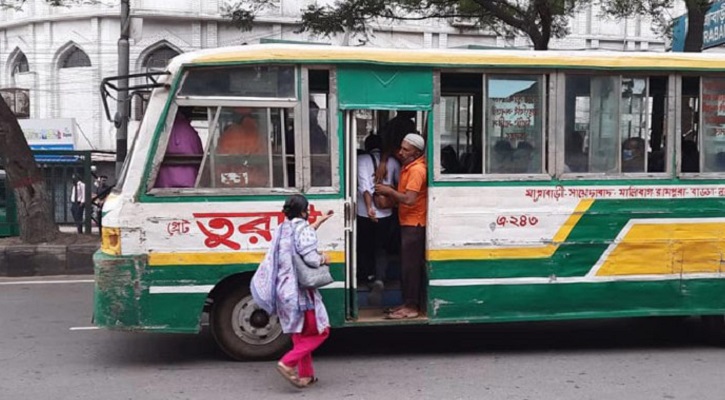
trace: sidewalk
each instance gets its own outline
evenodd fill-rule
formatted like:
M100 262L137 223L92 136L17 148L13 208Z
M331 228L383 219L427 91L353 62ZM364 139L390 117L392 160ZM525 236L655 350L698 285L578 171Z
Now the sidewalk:
M34 244L22 243L17 237L5 238L0 239L0 277L17 277L59 275L86 275L93 274L93 255L100 246L100 237L96 231L90 235L80 235L75 232L75 227L61 227L61 234L58 239L52 243Z

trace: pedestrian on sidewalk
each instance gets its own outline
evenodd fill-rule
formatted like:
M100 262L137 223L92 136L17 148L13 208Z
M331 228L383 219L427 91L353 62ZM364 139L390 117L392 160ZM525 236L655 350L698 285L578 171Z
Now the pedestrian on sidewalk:
M71 193L71 213L75 224L77 228L78 233L83 233L83 220L85 204L85 184L77 173L72 175L73 186Z
M284 333L290 334L294 346L277 364L277 371L297 388L304 388L316 382L312 360L312 352L320 346L329 336L330 325L327 312L318 289L304 289L299 287L293 259L294 251L298 253L306 264L313 267L330 264L328 255L318 251L318 243L316 231L322 223L331 217L331 213L318 219L313 225L308 223L309 212L307 199L301 195L293 195L288 198L283 207L283 212L286 218L277 230L271 246L253 278L250 287L256 303L268 313L277 315Z

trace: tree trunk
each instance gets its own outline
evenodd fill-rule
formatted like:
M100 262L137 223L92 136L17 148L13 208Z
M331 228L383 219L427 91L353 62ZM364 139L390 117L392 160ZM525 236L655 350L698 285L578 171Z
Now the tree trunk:
M534 50L538 50L536 51L543 50L548 50L548 40L538 39L534 41L533 42L534 46Z
M51 241L57 237L59 231L52 214L44 178L36 163L25 137L14 114L1 96L0 99L0 156L3 160L9 186L13 188L16 201L18 220L21 240L28 243L39 243Z
M705 13L710 6L707 2L700 0L686 0L688 24L684 47L684 52L702 52L703 36Z

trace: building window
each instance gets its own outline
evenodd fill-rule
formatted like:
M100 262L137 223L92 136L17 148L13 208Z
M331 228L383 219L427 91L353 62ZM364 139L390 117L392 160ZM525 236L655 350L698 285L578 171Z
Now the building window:
M13 66L11 75L14 76L18 73L24 73L29 72L29 66L28 61L26 55L22 52L20 52L15 59Z
M170 60L180 54L179 52L167 46L165 46L155 50L148 55L143 61L142 65L143 69L157 69L164 70L168 64Z
M65 57L61 63L61 68L69 68L88 67L92 66L90 60L86 53L78 47L75 47L67 53Z

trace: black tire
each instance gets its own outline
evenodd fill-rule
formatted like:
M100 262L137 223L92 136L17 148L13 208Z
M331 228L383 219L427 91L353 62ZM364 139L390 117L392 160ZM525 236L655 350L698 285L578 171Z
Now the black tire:
M276 358L289 348L291 342L288 335L283 334L277 316L270 316L255 303L248 288L243 285L227 291L215 301L210 316L210 325L213 337L220 348L230 357L236 360L258 360Z

